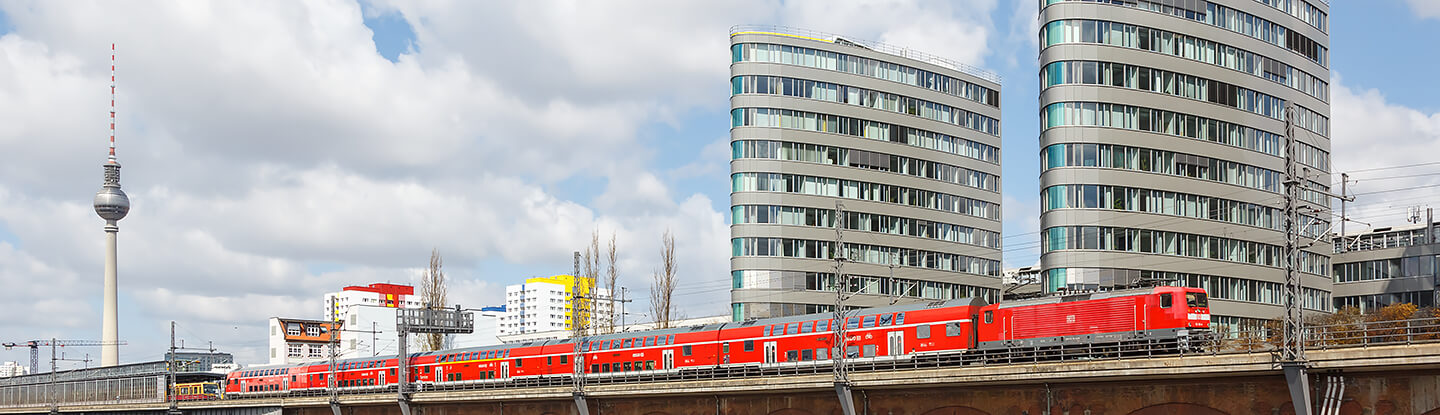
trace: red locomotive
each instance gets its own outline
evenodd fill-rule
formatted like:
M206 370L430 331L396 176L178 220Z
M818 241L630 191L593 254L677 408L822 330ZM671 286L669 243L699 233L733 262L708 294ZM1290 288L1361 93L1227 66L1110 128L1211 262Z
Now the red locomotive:
M1123 344L1136 341L1165 340L1180 346L1210 327L1206 292L1196 288L1160 287L1054 297L989 305L975 298L856 310L846 320L846 356L856 363L927 357L978 355L1003 350L1037 350L1074 344ZM577 343L568 339L412 354L410 379L421 387L509 382L571 376L577 351L583 356L586 377L601 379L754 366L759 367L830 365L836 322L826 313L759 320L587 337ZM250 369L230 373L226 385L226 396L268 395L326 388L329 364L321 363ZM336 368L337 387L343 391L381 390L397 382L397 360L394 356L340 360Z

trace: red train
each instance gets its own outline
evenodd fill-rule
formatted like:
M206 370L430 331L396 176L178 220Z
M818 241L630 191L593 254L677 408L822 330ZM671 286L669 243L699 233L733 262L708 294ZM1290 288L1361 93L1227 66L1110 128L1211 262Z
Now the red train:
M1151 288L1053 297L988 305L976 298L856 310L847 321L847 359L857 363L936 356L994 353L1003 350L1038 350L1071 344L1114 344L1150 340L1174 341L1166 344L1183 345L1210 326L1206 293L1202 289L1179 287ZM420 386L514 382L520 380L571 376L577 346L584 359L586 377L603 378L746 366L830 365L835 322L828 313L588 337L577 343L568 339L412 354L410 378ZM327 363L260 368L231 372L225 385L227 398L325 389L329 370ZM338 361L336 377L340 390L382 389L397 382L397 359L392 356Z

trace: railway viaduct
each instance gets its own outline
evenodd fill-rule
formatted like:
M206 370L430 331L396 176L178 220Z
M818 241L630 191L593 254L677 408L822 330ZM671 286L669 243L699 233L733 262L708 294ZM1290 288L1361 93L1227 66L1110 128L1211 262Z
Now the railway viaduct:
M910 368L852 372L856 413L891 415L958 415L1293 414L1285 377L1269 353L1249 353L954 367ZM686 414L828 415L841 413L829 372L729 378L589 385L585 393L589 414L679 415ZM1310 351L1312 395L1316 408L1347 415L1440 414L1440 343ZM412 404L416 415L577 414L570 386L428 391L415 393ZM290 397L181 403L183 413L198 415L236 414L335 415L327 397ZM338 409L341 415L400 414L394 394L340 395ZM91 406L61 406L61 413L123 414L165 414L167 403ZM0 414L47 413L49 408L0 409Z

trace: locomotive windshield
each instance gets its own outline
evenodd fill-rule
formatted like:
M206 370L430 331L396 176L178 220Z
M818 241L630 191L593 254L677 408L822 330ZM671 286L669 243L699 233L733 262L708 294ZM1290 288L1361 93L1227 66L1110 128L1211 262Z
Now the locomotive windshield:
M1199 292L1186 292L1186 298L1187 306L1194 308L1208 308L1207 293Z

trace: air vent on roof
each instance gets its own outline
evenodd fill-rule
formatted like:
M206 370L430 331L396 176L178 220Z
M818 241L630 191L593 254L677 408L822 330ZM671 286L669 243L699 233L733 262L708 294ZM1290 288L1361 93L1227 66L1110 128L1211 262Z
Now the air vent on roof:
M744 321L739 325L742 326L747 326L756 324L758 320L756 319L749 319Z
M870 49L869 48L861 44L854 42L838 37L835 37L834 43L842 45L857 47L866 49Z
M941 306L946 302L944 301L934 301L927 304L925 308L936 308Z

